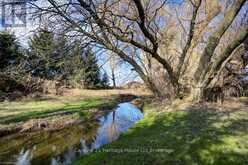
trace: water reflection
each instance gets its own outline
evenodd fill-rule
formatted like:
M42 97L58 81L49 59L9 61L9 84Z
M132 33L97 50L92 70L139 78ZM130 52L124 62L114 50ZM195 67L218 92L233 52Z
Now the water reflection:
M0 162L15 161L17 165L26 165L35 164L33 165L46 164L56 165L60 164L65 165L70 164L74 160L81 155L87 154L95 149L99 148L103 145L111 142L117 139L122 132L124 132L134 124L134 123L143 118L143 113L133 105L129 103L121 103L115 111L111 112L107 115L100 118L96 121L75 126L61 130L52 132L43 132L43 133L26 136L19 137L15 137L8 139L0 139ZM8 142L3 143L4 140ZM23 149L25 146L26 150Z
M29 156L30 151L28 150L24 152L24 149L22 149L17 159L16 165L30 165L30 161L28 160L32 157Z

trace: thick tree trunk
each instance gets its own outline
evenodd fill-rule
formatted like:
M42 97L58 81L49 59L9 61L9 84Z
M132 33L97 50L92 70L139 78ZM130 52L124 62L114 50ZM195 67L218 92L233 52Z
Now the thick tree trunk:
M215 30L211 36L209 36L206 46L204 49L203 53L202 53L200 58L199 65L194 76L196 81L200 82L200 81L204 80L205 77L207 72L207 68L209 67L211 60L214 54L215 50L219 43L222 37L231 25L235 18L237 14L238 14L242 7L245 2L245 0L236 0L230 9L226 12L224 17L220 24Z
M214 63L208 67L206 75L202 80L197 83L201 85L198 85L192 92L193 98L197 101L206 101L210 100L219 101L224 96L223 91L223 86L224 80L220 80L220 75L227 62L232 58L233 58L239 49L237 48L242 48L242 44L245 40L247 37L247 32L248 34L247 27L240 31L237 35L237 36L225 49L218 57ZM219 85L217 85L217 82L219 82ZM215 97L213 98L210 97Z
M226 60L230 54L238 45L242 43L246 35L248 29L244 28L242 32L239 32L233 41L227 47L224 52L222 52L217 56L217 60L212 58L214 55L216 48L219 44L222 37L228 29L239 12L246 0L238 0L234 2L234 3L226 13L221 23L217 26L212 35L209 36L206 46L202 54L198 55L194 60L194 64L188 66L188 70L190 74L186 72L188 80L193 84L190 84L191 88L190 96L193 100L198 102L205 101L212 99L211 96L218 97L222 97L222 91L221 86L216 87L214 86L209 87L209 82L215 78L216 74L222 65ZM210 65L212 61L214 63L211 65ZM200 62L195 62L198 61Z
M162 91L160 91L152 80L151 81L149 77L147 77L144 79L143 80L148 88L149 88L154 95L154 96L158 97L162 97L163 96Z
M191 100L195 102L199 102L203 101L204 97L203 98L204 92L204 87L203 87L200 85L193 86L192 84L190 91L190 96Z
M237 52L243 49L244 49L244 44L242 47L242 43L244 43L248 36L248 27L245 27L242 31L241 29L237 35L236 33L236 38L224 49L213 63L211 66L210 64L207 70L206 75L203 81L206 86L209 86L210 84L214 85L216 81L217 81L220 74L223 69L228 61L235 56Z

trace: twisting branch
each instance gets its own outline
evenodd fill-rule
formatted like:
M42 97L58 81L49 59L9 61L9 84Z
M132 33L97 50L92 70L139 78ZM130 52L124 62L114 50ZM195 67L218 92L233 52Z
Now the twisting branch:
M203 81L207 72L207 68L208 68L210 62L215 50L219 43L222 37L231 25L237 14L238 14L246 0L236 0L232 6L226 13L224 18L222 21L213 33L208 39L207 44L200 58L200 63L195 74L195 80L199 82Z
M236 53L240 48L243 48L243 42L247 39L248 35L248 29L247 25L244 29L240 30L238 34L235 36L237 36L225 49L218 57L212 65L209 65L207 70L206 77L204 83L205 86L208 86L210 83L213 84L212 82L220 73L223 69L226 64Z
M139 15L139 19L140 19L138 23L139 26L145 37L148 38L151 43L152 43L153 47L153 51L154 53L157 52L158 46L157 40L156 39L149 31L146 27L146 21L145 12L142 4L140 0L133 0L137 8Z
M202 0L199 0L198 3L193 5L193 12L190 24L190 27L188 37L186 44L183 49L181 56L180 56L178 65L176 73L178 78L180 75L181 70L185 60L185 58L190 47L193 39L195 29L195 25L198 12L200 5L201 7Z

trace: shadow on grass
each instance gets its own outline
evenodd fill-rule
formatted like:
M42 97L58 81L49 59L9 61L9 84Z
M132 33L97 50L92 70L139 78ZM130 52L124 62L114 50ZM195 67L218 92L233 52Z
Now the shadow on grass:
M241 165L248 164L248 121L247 116L240 115L236 115L236 110L234 110L228 114L222 113L216 109L196 106L191 106L183 111L177 112L170 112L164 113L155 117L147 117L132 128L117 141L104 147L96 152L83 157L74 163L74 164L106 164L111 165L120 164L118 165L128 164L179 165L234 165L239 164Z
M79 113L80 116L84 116L83 114L85 111L86 110L97 108L98 109L111 109L115 107L117 103L113 100L105 101L107 100L97 99L87 99L89 100L84 100L80 102L74 103L64 103L64 106L60 107L62 108L47 109L40 111L36 111L35 108L32 108L32 111L16 115L11 115L0 117L0 124L6 124L18 122L22 121L26 121L30 119L43 118L47 117L52 116L63 114L68 114Z
M71 102L54 102L55 106L56 104L60 104L62 103L62 106L50 108L46 104L46 102L42 103L43 101L37 101L38 102L36 103L41 103L43 104L37 106L36 108L35 104L33 107L27 108L20 108L20 109L13 107L0 109L0 113L6 111L9 113L14 113L12 114L0 117L0 124L7 124L19 122L24 121L26 121L30 119L43 118L51 116L60 115L60 113L66 114L70 114L79 112L80 117L81 116L85 116L84 115L85 110L94 109L96 108L100 110L110 110L114 108L118 103L132 101L130 100L134 99L138 97L130 94L117 94L115 95L111 95L107 97L101 98L91 98L80 100L70 103ZM22 105L22 102L18 102L18 105ZM27 101L26 103L32 103L32 101ZM23 111L23 113L18 113L18 111ZM35 103L36 101L33 101ZM51 104L51 102L48 103ZM19 114L14 114L17 113Z

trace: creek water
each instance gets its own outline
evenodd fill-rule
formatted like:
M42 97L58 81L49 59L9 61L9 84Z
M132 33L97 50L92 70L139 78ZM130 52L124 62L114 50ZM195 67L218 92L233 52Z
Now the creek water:
M99 148L105 144L111 143L113 141L117 140L121 133L126 131L138 121L144 117L141 111L131 103L121 103L115 110L102 117L95 121L90 122L72 126L61 130L37 133L21 135L12 135L0 140L0 164L30 165L65 165L69 164L77 158L85 154L89 154L94 150Z

